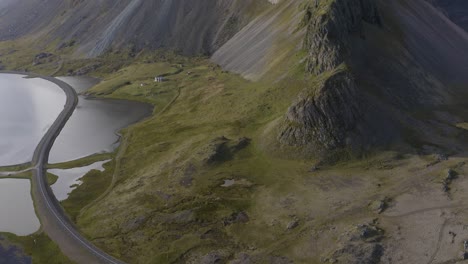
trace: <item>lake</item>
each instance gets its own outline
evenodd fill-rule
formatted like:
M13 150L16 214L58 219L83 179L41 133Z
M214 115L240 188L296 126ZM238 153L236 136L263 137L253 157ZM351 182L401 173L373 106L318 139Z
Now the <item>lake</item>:
M32 197L31 196L31 185L29 180L17 179L0 179L0 211L2 212L0 215L0 231L13 233L22 236L34 233L40 228L40 222L35 214Z
M0 166L19 164L31 161L35 149L42 137L55 120L62 110L66 99L65 94L57 85L39 78L29 79L25 79L24 75L8 74L0 74Z
M103 163L104 164L110 160L101 161L87 166L69 169L51 169L47 171L59 177L57 180L51 187L54 194L56 198L60 201L67 199L69 195L76 187L82 183L79 179L86 175L85 174L92 170L104 171Z
M23 75L13 74L0 74L0 166L21 164L31 161L36 146L63 109L66 99L65 94L60 87L48 81L38 78L27 78ZM148 104L119 100L95 99L79 96L78 106L53 145L50 156L50 162L62 162L76 159L97 153L113 151L117 147L119 139L117 132L121 129L151 114L153 108ZM19 235L29 235L39 230L40 224L35 214L31 193L31 184L29 180L11 179L0 179L0 213L0 232L10 232ZM61 170L55 171L59 176L57 183L52 187L59 200L67 199L69 192L73 189L72 185L79 184L79 180L88 170L95 169L102 170L102 162L98 162L89 166L68 170ZM80 93L97 83L95 79L84 77L63 77L62 80L68 83Z
M111 152L118 146L119 136L117 132L121 129L144 118L152 113L152 106L137 102L120 100L98 99L89 98L80 95L77 108L52 147L49 159L49 163L59 163L74 160L98 153L107 152ZM97 80L87 77L61 77L60 79L69 84L79 93L83 92L95 84Z

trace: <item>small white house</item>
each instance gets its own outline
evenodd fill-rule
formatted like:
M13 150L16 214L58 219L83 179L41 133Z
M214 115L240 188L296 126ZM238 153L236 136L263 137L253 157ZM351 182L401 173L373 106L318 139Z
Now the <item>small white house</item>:
M164 82L164 77L160 76L156 76L158 77L155 77L155 82Z

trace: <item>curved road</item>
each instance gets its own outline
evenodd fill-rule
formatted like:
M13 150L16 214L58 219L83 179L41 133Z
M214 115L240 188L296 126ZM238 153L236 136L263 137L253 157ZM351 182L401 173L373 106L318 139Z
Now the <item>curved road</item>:
M47 181L45 164L47 164L50 150L56 138L72 114L78 102L78 98L75 90L68 84L55 78L28 73L8 72L0 72L0 73L21 74L41 78L54 83L60 87L65 93L67 98L64 108L58 117L43 137L35 150L32 162L32 170L33 174L32 183L32 193L36 211L41 222L42 228L48 235L60 248L65 255L75 262L85 264L102 263L121 264L124 263L107 254L95 246L79 233L74 225L67 216L60 204L53 193Z

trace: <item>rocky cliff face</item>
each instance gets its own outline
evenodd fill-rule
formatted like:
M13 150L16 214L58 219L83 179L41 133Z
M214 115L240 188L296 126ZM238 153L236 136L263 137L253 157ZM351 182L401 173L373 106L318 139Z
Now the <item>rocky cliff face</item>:
M344 0L336 0L329 3L322 3L318 5L312 4L308 5L305 21L307 25L307 31L304 42L304 48L309 52L308 57L307 70L312 73L317 74L334 69L340 64L343 63L350 52L349 48L350 37L354 35L362 36L363 32L363 23L380 25L380 19L377 8L373 0L354 0L350 1Z
M346 146L346 140L354 130L357 124L363 115L362 100L359 96L355 81L351 74L345 69L339 69L331 75L321 79L316 86L316 90L311 93L301 95L297 102L290 107L286 116L285 126L282 131L279 138L281 142L294 146L299 146L308 148L308 152L319 152L323 150L333 149Z
M433 109L456 104L460 95L466 93L459 87L466 87L468 80L466 73L468 68L468 34L457 26L432 5L423 0L393 1L374 0L360 1L336 1L320 1L317 7L313 0L307 9L305 20L307 30L303 48L307 51L306 70L319 81L310 88L306 88L295 103L290 107L280 127L278 138L282 144L303 148L309 153L350 147L354 149L364 149L369 146L380 146L394 143L435 142L441 146L451 145L434 124L449 130L452 125L443 120L437 120L426 117L434 115ZM461 14L464 4L457 5L455 0L448 9L453 11L458 7ZM336 69L346 64L346 74ZM426 118L417 117L420 112L425 112ZM406 135L418 135L417 140ZM440 4L445 1L432 1Z
M300 95L298 100L289 108L280 131L279 140L284 144L305 148L307 153L320 152L353 145L359 136L355 130L358 124L363 118L365 102L362 92L357 85L352 73L346 66L340 66L351 59L351 37L364 37L363 27L364 23L380 25L380 17L375 4L372 0L364 1L352 1L336 0L326 4L315 5L311 4L307 9L305 20L307 27L307 31L304 42L304 49L308 51L306 69L312 74L317 75L317 83L313 85L313 91L307 89Z

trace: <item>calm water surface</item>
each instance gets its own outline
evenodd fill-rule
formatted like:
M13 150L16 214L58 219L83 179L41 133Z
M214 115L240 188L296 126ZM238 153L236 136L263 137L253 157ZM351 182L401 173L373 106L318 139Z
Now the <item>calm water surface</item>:
M117 100L89 99L83 96L79 96L79 102L77 108L57 139L50 153L49 162L54 163L64 162L74 160L94 154L113 151L118 145L119 137L117 133L119 130L142 119L150 114L153 108L149 105L136 102ZM87 77L62 77L60 79L68 83L80 93L93 86L96 82L94 79Z
M0 179L0 231L13 233L22 236L31 234L37 231L40 226L40 222L35 214L32 197L31 196L31 185L29 180L15 179Z
M81 178L87 173L92 170L96 170L103 171L104 169L103 164L111 160L104 161L98 162L88 166L70 169L51 169L47 171L57 176L58 176L58 180L51 187L56 197L60 202L68 198L70 192L74 190L76 186L81 184L80 178Z
M29 162L38 143L63 109L66 99L65 93L55 84L39 78L25 79L23 75L9 74L0 74L0 166L12 165ZM63 162L102 152L111 151L116 147L119 138L116 133L121 129L151 114L152 109L149 105L133 102L114 100L98 100L90 99L80 96L78 106L56 141L51 151L50 162ZM19 235L30 235L39 229L40 224L35 214L33 203L30 193L30 180L0 179L0 232L10 232ZM70 186L76 183L78 179L91 169L102 169L102 162L87 167L59 172L59 180L53 188L59 199L65 199L71 190ZM93 78L67 78L62 78L79 92L83 92L97 82Z
M0 74L0 166L17 164L31 161L35 148L47 130L52 124L63 109L66 98L65 94L57 85L39 78L29 79L25 79L23 75L9 74Z

